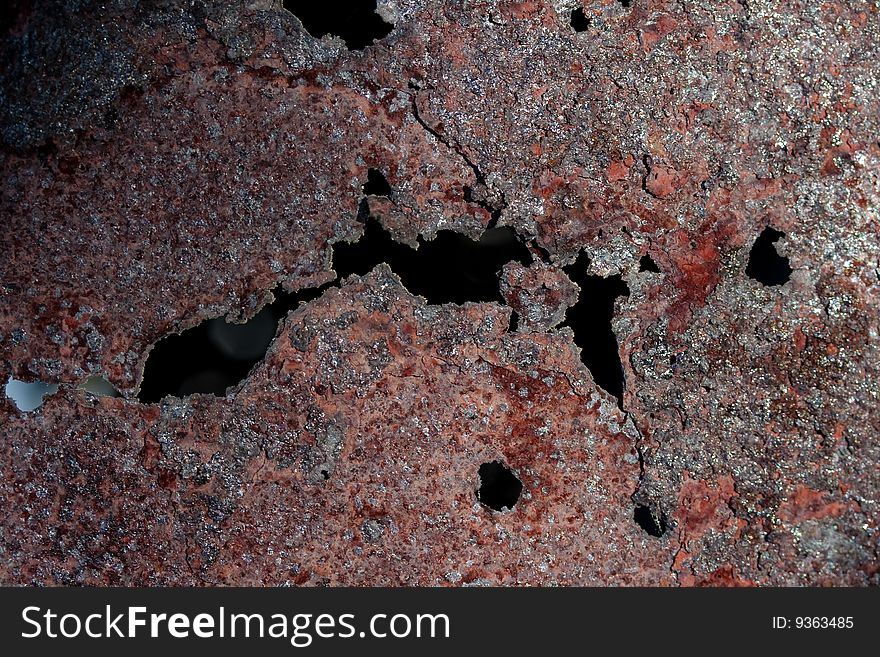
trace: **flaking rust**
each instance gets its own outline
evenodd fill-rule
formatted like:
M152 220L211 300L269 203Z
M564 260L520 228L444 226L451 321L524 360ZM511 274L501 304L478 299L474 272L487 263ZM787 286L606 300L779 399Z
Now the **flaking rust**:
M878 551L878 343L880 134L880 14L874 2L776 3L573 0L474 3L379 0L391 34L358 51L329 36L317 40L278 2L39 2L18 4L0 31L0 200L4 229L0 260L0 376L61 384L33 413L1 400L0 579L4 584L598 585L866 585L880 582ZM500 272L498 302L433 305L410 292L387 265L339 282L283 318L265 358L224 397L197 394L146 405L136 399L144 364L157 340L216 316L244 322L263 308L278 284L294 292L334 282L332 244L361 236L366 212L375 215L394 238L411 245L450 229L477 239L488 226L510 226L534 256L530 264L509 262ZM581 253L589 276L621 276L630 294L616 298L613 321L625 386L620 403L596 384L563 317L583 292L564 272ZM768 286L746 274L752 245L768 226L783 236L772 247L791 264L783 282ZM513 509L495 511L479 499L481 464L502 462L523 486ZM122 396L96 397L76 386L102 375ZM392 191L363 200L369 168L381 172ZM584 9L574 31L570 12Z

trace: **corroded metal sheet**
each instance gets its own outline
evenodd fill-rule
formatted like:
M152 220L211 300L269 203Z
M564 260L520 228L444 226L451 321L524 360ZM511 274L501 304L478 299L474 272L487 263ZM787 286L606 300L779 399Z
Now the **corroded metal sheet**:
M0 206L5 228L0 256L0 376L61 385L37 410L22 413L10 399L1 400L0 580L8 584L589 584L666 585L878 584L878 379L880 231L880 11L874 2L778 3L585 0L453 2L379 0L378 12L394 29L360 51L329 35L317 40L277 1L59 3L19 2L0 34ZM497 302L435 304L412 293L387 265L337 281L332 245L361 238L366 210L399 242L414 247L450 230L478 239L487 227L510 226L533 258L503 266ZM155 342L214 317L244 322L270 302L277 287L312 296L284 317L264 359L224 397L197 394L150 404L137 400L144 365ZM589 301L582 276L618 277L627 292L611 302L623 390L619 400L596 384L578 322L594 321L570 308ZM513 509L494 510L480 496L480 465L504 463L523 485ZM780 280L764 279L750 257L788 259ZM122 396L95 396L77 385L94 375L106 378ZM384 176L391 194L363 195L370 168ZM768 226L779 234L763 251L751 248Z

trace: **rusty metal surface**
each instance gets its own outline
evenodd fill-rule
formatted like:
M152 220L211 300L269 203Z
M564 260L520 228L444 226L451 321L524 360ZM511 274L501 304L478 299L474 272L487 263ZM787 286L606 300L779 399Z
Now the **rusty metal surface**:
M880 162L880 9L875 2L782 3L585 0L454 2L379 0L379 11L395 28L374 46L350 51L340 39L315 39L276 1L59 3L33 0L4 28L0 50L0 206L5 225L0 263L0 376L60 383L61 390L30 414L0 400L3 476L0 485L0 581L21 584L564 584L733 585L878 583L878 334ZM410 293L386 266L341 282L286 316L264 360L224 398L202 394L145 405L136 398L144 363L157 340L216 316L245 321L267 303L278 283L293 292L333 282L332 244L357 240L364 228L358 210L370 167L385 175L392 194L368 199L370 210L397 240L412 245L448 229L476 238L489 226L510 226L535 255L533 264L508 263L500 274L501 303L431 305ZM564 320L580 289L565 270L582 252L592 276L621 276L630 293L617 299L613 321L625 383L621 403L596 385ZM493 512L477 496L479 465L498 459L510 466L524 486L514 510ZM746 275L750 249L767 225L785 234L774 246L792 265L787 283L768 286ZM107 377L123 397L93 397L75 386L93 374ZM576 33L568 17L580 5L590 25ZM633 519L636 508L655 520L653 534ZM647 253L659 272L638 266Z

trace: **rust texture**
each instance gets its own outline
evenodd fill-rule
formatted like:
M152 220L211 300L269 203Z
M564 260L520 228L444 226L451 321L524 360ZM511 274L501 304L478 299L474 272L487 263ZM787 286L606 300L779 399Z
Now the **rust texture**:
M0 377L61 384L37 411L21 412L9 398L0 399L0 581L5 584L602 585L863 585L880 583L878 367L880 363L880 6L868 0L776 3L585 0L378 0L378 12L394 29L373 45L354 51L332 35L317 40L275 0L61 2L17 1L0 33L0 208ZM271 301L273 289L310 290L335 281L332 245L359 240L367 170L381 171L392 193L366 197L369 210L397 241L414 246L448 229L478 239L487 227L510 226L534 256L532 264L509 263L500 271L498 302L435 305L411 293L385 264L332 285L284 317L264 359L224 397L197 394L149 405L137 399L145 362L156 341L218 316L243 323ZM620 402L596 384L565 314L586 290L571 269L579 255L590 277L622 277L630 294L616 297L612 322L625 382ZM494 511L478 498L481 463L505 463L524 485L514 509ZM769 285L747 275L752 245L768 225L784 235L773 246L791 265L786 282ZM104 376L122 396L95 397L76 385L93 375ZM569 14L580 6L588 25L575 32Z

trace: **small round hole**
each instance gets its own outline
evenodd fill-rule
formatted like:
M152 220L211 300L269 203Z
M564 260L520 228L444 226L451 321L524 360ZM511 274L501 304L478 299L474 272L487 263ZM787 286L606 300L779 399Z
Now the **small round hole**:
M586 31L590 25L590 21L586 16L582 7L579 7L571 11L570 18L570 24L574 31L578 33Z
M479 469L480 485L477 495L480 502L496 511L502 511L506 509L512 509L518 500L523 488L522 484L509 468L499 461L492 461L481 465Z
M667 531L668 525L664 514L657 515L648 507L644 505L637 505L634 511L633 517L636 523L648 534L655 537L660 537Z

